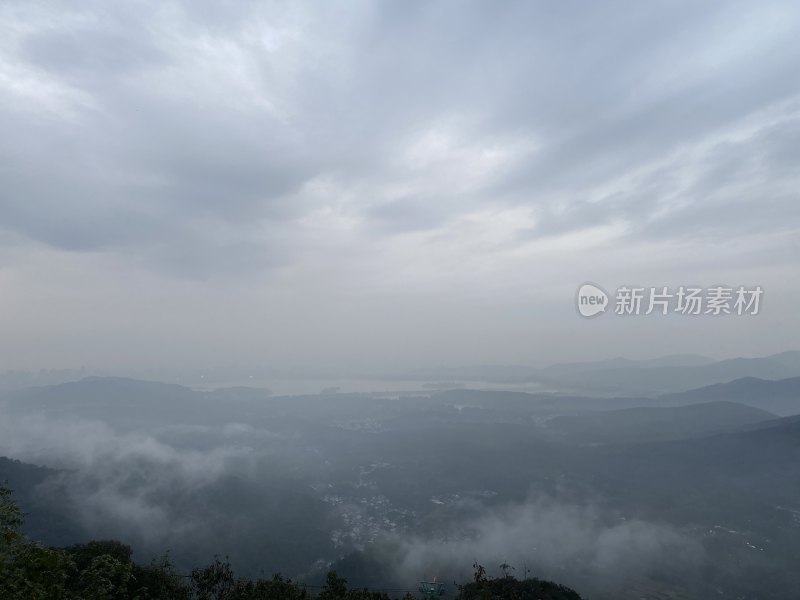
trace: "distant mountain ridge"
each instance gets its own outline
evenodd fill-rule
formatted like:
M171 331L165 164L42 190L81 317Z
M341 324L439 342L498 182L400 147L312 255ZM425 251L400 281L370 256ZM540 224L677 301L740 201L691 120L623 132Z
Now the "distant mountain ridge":
M679 393L660 396L657 400L667 405L688 404L699 402L725 401L742 403L771 412L779 416L787 416L800 414L800 377L795 377L777 380L770 380L753 377L744 377L725 383L719 383Z
M590 361L559 363L552 364L544 368L549 372L570 372L617 368L644 368L663 367L696 366L714 363L715 359L705 356L694 354L675 354L649 359L632 359L621 357L596 361Z
M695 366L717 362L712 358L694 354L675 354L649 359L632 359L621 357L593 361L561 362L542 367L537 367L522 365L482 365L422 368L391 376L394 378L414 380L453 380L460 381L519 382L546 379L555 375L587 371L620 368L643 368L669 366Z
M718 383L724 383L745 377L754 377L767 380L776 380L800 376L800 351L787 351L763 357L726 359L718 361L703 356L690 354L666 356L654 359L636 360L617 358L591 362L559 363L543 368L519 366L484 366L426 369L404 374L409 379L440 381L482 381L501 384L537 384L542 388L567 394L597 396L653 396L677 393Z

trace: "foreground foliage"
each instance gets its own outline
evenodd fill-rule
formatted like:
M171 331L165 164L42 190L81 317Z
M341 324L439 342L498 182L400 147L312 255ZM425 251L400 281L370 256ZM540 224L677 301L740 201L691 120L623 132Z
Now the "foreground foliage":
M534 578L528 578L521 581L507 574L509 565L500 565L505 575L499 578L489 578L483 566L474 564L475 572L474 581L460 588L457 600L493 600L497 599L510 600L581 600L580 596L573 590L555 583Z

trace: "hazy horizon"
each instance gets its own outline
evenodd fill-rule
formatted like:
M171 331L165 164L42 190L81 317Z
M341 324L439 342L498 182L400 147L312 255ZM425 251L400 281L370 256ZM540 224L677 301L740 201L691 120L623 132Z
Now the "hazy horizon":
M741 359L756 359L779 354L798 352L795 348L789 348L767 354L716 356L691 352L670 354L654 353L650 355L631 356L615 355L581 358L566 361L457 363L451 364L445 362L422 364L393 370L373 371L314 368L286 368L274 367L268 364L206 364L188 365L184 368L170 369L163 366L148 368L123 367L109 368L88 365L68 366L56 366L42 365L34 367L12 368L0 369L0 373L69 372L85 372L86 376L128 377L135 378L146 375L155 376L161 373L167 376L190 373L199 375L206 371L214 371L239 373L244 381L249 374L258 373L268 377L295 379L334 379L338 377L356 379L373 379L390 378L397 375L407 375L428 370L443 369L465 369L485 367L525 367L535 369L545 369L549 367L586 363L604 363L608 361L629 361L633 363L644 363L663 359L700 358L713 362Z

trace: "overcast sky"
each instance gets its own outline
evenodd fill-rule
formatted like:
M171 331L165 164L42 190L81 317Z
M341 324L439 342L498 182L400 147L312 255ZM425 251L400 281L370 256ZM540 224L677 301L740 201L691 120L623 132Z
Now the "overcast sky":
M616 356L647 357L682 351L722 356L763 354L797 347L800 328L800 4L793 2L346 2L46 2L0 2L0 368L93 367L115 369L239 364L355 372L476 363L537 363ZM574 305L576 289L587 280L605 286L762 285L762 313L754 317L579 317Z

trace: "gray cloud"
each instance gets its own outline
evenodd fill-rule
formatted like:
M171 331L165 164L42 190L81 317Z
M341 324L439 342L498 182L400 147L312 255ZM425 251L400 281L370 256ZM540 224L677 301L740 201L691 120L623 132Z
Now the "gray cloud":
M379 303L411 285L438 294L480 280L501 311L509 280L526 264L547 280L549 264L568 277L587 278L576 262L587 244L593 251L585 269L597 271L620 255L600 248L617 245L638 256L652 242L673 248L670 272L682 270L697 281L693 259L711 241L746 236L747 257L794 256L785 243L797 229L796 175L800 48L796 41L797 7L788 2L593 6L465 3L324 6L292 3L140 3L123 7L95 1L77 10L66 4L9 2L0 9L5 32L0 43L0 225L5 256L18 254L10 246L34 248L77 266L88 256L101 257L107 267L88 274L100 287L120 274L148 272L153 287L166 282L259 282L263 294L321 296L372 293ZM31 267L20 261L9 268L30 278ZM41 278L29 293L41 294L51 283Z

